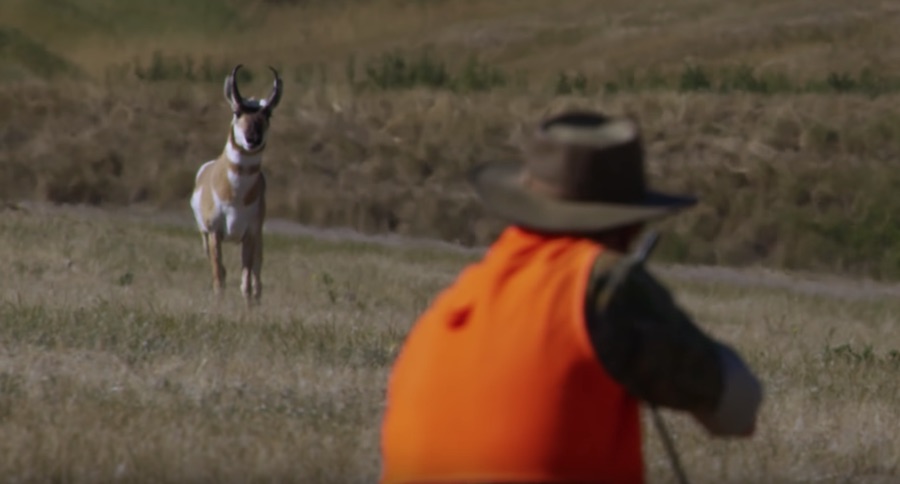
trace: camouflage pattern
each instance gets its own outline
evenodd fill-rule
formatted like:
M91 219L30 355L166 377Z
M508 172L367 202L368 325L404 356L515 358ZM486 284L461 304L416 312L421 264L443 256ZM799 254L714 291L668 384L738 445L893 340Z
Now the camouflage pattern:
M624 254L605 250L595 262L586 299L586 316L590 337L598 357L610 375L636 397L650 404L695 413L707 413L715 410L723 390L723 376L714 340L702 331L677 304L668 290L640 264L632 267L613 291L605 291L610 282L612 274L628 262Z

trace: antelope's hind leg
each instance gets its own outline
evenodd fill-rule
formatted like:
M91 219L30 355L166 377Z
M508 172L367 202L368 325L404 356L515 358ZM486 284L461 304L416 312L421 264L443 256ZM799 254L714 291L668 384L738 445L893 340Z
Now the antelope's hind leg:
M201 231L200 233L202 242L203 252L205 257L209 258L209 233L205 231Z

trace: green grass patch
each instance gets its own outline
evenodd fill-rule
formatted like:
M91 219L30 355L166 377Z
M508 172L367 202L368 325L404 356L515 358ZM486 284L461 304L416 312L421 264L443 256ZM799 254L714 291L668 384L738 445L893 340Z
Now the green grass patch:
M608 93L650 91L703 92L727 94L732 93L750 93L762 95L808 94L813 93L840 94L860 94L875 96L900 92L900 78L878 74L871 68L865 67L856 72L838 71L826 72L819 77L809 78L793 78L783 72L775 71L758 72L752 65L745 64L709 66L688 63L679 71L664 73L651 69L639 73L634 70L624 70L609 78L599 78L591 80L580 74L581 92L595 93L602 91Z
M76 40L82 36L100 35L120 39L124 38L133 39L140 36L174 34L217 34L227 29L243 27L238 3L230 0L132 0L125 2L114 0L6 0L9 20L17 24L32 26L47 34L54 40Z
M599 75L577 70L561 70L547 80L508 69L472 53L462 61L444 57L432 47L419 50L392 50L368 56L349 55L342 63L314 62L275 67L287 72L294 82L306 86L323 86L334 82L351 87L358 91L393 91L415 89L443 90L460 93L519 91L535 91L568 96L647 92L716 93L722 94L747 93L759 95L834 94L857 94L877 96L900 92L900 78L881 74L871 67L863 67L856 72L842 71L827 71L816 77L797 78L775 70L760 71L750 64L687 64L679 69L620 69L609 75ZM201 58L155 51L150 56L108 66L105 77L111 81L218 83L231 71L232 63L206 56ZM242 82L252 82L253 72L246 70L239 75Z
M44 79L70 78L75 79L81 78L83 74L79 69L64 58L50 51L43 45L16 28L4 27L0 24L0 81L21 80L34 77Z

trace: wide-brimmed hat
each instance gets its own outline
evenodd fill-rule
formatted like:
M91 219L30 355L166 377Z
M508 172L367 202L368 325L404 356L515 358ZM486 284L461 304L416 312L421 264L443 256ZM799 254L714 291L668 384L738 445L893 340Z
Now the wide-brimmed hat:
M643 146L638 125L632 120L589 111L568 111L543 121L522 146L523 161L489 162L475 167L469 174L469 179L487 209L496 215L520 226L547 232L595 232L660 218L696 204L695 197L665 194L648 189L645 178Z

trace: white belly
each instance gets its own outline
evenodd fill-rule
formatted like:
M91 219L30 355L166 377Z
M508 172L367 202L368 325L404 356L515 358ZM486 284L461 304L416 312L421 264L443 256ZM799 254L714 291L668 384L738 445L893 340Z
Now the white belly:
M223 226L223 232L226 240L237 241L243 238L243 237L255 219L258 211L259 201L247 206L237 206L223 203L220 216L217 220L217 226Z

